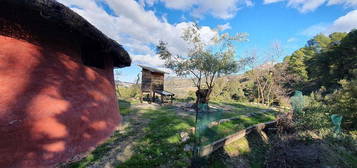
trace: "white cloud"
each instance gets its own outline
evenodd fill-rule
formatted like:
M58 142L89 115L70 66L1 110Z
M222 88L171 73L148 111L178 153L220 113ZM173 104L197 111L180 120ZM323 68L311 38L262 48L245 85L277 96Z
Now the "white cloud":
M298 39L293 37L291 39L290 37L287 41L288 43L292 43L297 41Z
M158 55L131 55L132 60L138 64L142 64L146 65L153 66L157 67L163 65L164 63L165 62L161 59L160 59Z
M357 27L357 9L351 11L345 15L340 17L336 19L333 23L329 24L320 23L320 24L313 25L304 30L301 34L307 36L313 36L319 33L322 33L328 35L334 32L349 32L353 29L356 29Z
M194 5L197 5L198 4L198 0L162 0L160 1L164 2L166 7L174 9L185 10L190 8Z
M218 30L220 31L224 31L230 29L231 29L230 23L228 23L221 25L217 25Z
M105 10L96 3L99 0L57 0L69 7L76 6L73 10L86 19L109 37L117 41L124 46L131 56L134 64L141 63L156 66L162 66L164 62L155 54L155 46L161 40L167 42L169 50L174 54L182 54L188 52L188 46L185 41L181 38L183 29L194 23L188 22L183 22L176 24L169 24L166 20L157 18L152 10L145 10L141 3L139 1L131 0L106 0L106 2L111 9L115 12L116 16L109 15ZM213 36L215 32L209 27L204 26L201 30L201 35L203 39L210 40ZM151 0L153 4L156 0Z
M302 13L310 12L315 10L319 7L325 4L328 5L344 5L345 7L352 8L356 8L357 6L357 0L264 0L264 4L268 4L285 1L286 2L288 7L296 8L297 9Z
M303 31L301 33L302 35L309 36L313 36L317 34L325 32L328 26L328 24L324 23L318 23L320 24L316 24L311 26L307 28Z
M264 3L265 4L269 4L279 2L284 0L264 0L263 4Z
M303 13L313 11L326 2L324 1L326 0L289 0L288 5L290 7L296 8L301 12Z
M192 14L191 15L197 18L201 18L205 16L206 14L210 14L211 16L222 19L228 19L234 17L239 9L245 6L248 7L254 6L254 4L252 0L223 0L225 1L219 0L140 0L146 2L144 3L150 6L154 3L163 2L166 8L167 8L179 10L188 11Z
M335 5L342 4L348 7L356 7L357 5L357 0L329 0L327 4L328 5Z
M332 25L331 25L326 29L326 33L339 32L348 32L355 28L357 28L357 9L352 11L351 11L344 16L340 17L336 20L334 21Z

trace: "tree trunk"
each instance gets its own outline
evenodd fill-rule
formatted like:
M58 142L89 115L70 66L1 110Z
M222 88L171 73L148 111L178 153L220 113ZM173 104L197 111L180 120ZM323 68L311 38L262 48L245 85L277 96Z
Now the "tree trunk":
M257 93L257 103L258 103L262 102L259 100L261 100L260 87L258 85L257 90L258 90Z
M260 103L264 104L265 99L264 101L265 97L264 96L264 89L261 87L259 87L258 89L259 95L259 99L261 99L257 102Z
M209 100L209 97L212 91L212 89L199 89L201 90L197 90L196 93L196 101L194 105L193 104L193 108L197 109L198 108L198 104L208 104Z
M271 89L272 91L272 86L271 84L268 90L267 99L268 99L267 104L269 107L271 105L271 101L273 100L270 99Z
M196 91L196 95L197 99L196 100L196 104L208 104L209 100L209 96L210 96L212 90L208 89L201 89Z

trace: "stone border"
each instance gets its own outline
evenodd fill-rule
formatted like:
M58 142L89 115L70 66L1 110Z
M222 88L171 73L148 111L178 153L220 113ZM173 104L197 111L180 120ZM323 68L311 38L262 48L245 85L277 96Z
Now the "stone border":
M264 122L266 123L261 123L251 126L250 126L243 130L241 130L235 133L218 140L208 145L206 145L200 148L199 151L199 156L203 157L208 155L220 148L233 142L247 135L253 130L255 129L259 131L257 132L261 132L263 129L271 127L275 127L275 125L277 122L277 120L273 120L275 121Z

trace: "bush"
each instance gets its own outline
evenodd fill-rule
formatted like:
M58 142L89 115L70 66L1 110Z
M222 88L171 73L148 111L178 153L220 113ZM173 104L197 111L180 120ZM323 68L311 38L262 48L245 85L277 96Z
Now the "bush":
M233 100L243 102L247 101L247 99L244 93L243 88L245 87L243 87L238 79L218 79L215 84L215 86L211 94L211 99L215 101L229 101Z
M332 107L334 114L338 114L343 116L343 127L347 128L348 129L357 129L357 80L348 81L346 80L342 80L338 83L343 87L340 89L335 91L331 96L327 96L328 101L327 99L328 104Z
M196 98L196 96L195 91L189 91L187 94L185 101L190 102L195 100Z
M139 98L141 94L141 92L139 86L135 85L132 85L128 87L123 86L119 86L116 88L117 96L121 98Z
M317 107L322 106L328 110L329 115L335 114L343 116L342 123L342 128L350 130L357 130L357 80L348 81L346 80L342 80L338 83L341 85L341 88L336 90L331 94L327 94L326 88L322 87L317 91L310 94L310 96L304 96L305 106L310 107Z
M311 106L304 109L304 113L295 113L297 128L302 130L306 130L321 131L320 129L326 130L330 130L333 126L330 119L330 111L327 107L321 106Z

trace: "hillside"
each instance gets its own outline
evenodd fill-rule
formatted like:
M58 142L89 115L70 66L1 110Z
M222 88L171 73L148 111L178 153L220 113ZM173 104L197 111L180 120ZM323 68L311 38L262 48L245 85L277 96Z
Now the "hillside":
M177 98L182 98L187 97L190 91L194 92L198 89L194 86L192 79L190 78L189 78L170 77L165 79L165 90L169 91L175 94ZM228 76L223 76L219 78L216 79L218 80L222 80L226 82L229 82L233 80L239 80L243 79L243 75L226 75Z

